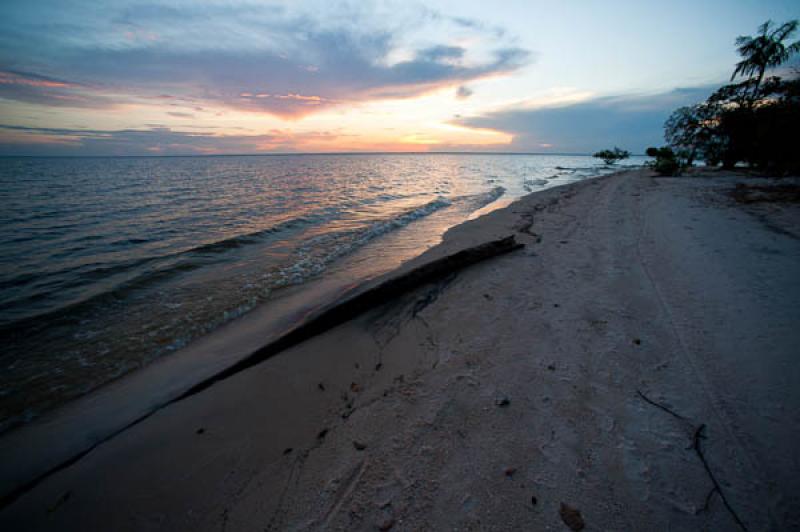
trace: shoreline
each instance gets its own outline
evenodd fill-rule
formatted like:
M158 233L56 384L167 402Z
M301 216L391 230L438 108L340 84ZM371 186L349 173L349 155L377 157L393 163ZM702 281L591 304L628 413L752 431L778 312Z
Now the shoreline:
M404 261L392 270L354 283L337 284L327 279L316 279L308 286L289 287L283 297L227 323L168 357L162 357L140 369L126 374L82 395L26 424L14 427L0 434L0 455L13 458L0 464L0 509L52 474L70 465L98 446L122 433L164 408L193 394L195 388L205 382L212 382L258 352L280 343L297 329L312 323L321 315L335 311L349 300L404 275L427 262L442 259L445 236L453 228L476 219L471 214L468 219L448 229L441 235L439 243ZM476 211L481 216L506 208L523 198L517 198L500 207L491 208L494 202ZM52 444L53 435L60 444L55 449ZM596 176L563 186L577 185ZM527 194L543 193L548 189Z
M748 298L724 282L742 274L725 270L713 278L697 262L708 244L719 246L723 257L738 245L728 236L715 242L695 236L717 234L729 218L746 231L739 236L745 243L764 241L790 258L797 256L795 240L762 227L758 218L712 202L697 211L697 201L718 201L718 183L691 178L653 178L636 169L533 193L508 206L447 230L440 244L392 272L397 275L427 261L513 232L530 247L412 291L155 414L39 484L0 512L0 522L43 529L64 527L137 529L161 515L157 528L280 527L290 524L302 529L391 527L414 528L423 524L470 527L482 521L496 527L558 524L557 498L580 508L589 524L600 528L651 525L728 527L732 521L720 504L697 516L687 509L708 493L702 467L685 457L682 428L634 396L637 389L688 417L704 419L710 428L710 466L724 466L726 493L749 526L766 522L794 523L790 477L777 475L782 501L762 491L757 463L763 443L736 428L767 412L777 398L756 396L754 414L740 413L736 373L726 366L727 382L702 368L712 360L681 352L700 333L714 354L723 337L727 309L755 303L770 312L774 356L785 357L787 342L798 338L785 324L798 311L784 308L797 284L775 301ZM744 263L776 274L746 287L757 295L784 278L784 271L750 253ZM736 353L761 334L758 323L750 326L723 346ZM694 313L693 292L700 285L707 300L693 323L674 311ZM791 418L780 430L764 417L766 435L779 430L796 434L798 420ZM774 392L788 408L800 404L784 385ZM796 455L786 448L774 452L788 472ZM614 506L621 500L635 511L630 516ZM153 486L154 477L166 482L164 489ZM722 454L722 438L732 447ZM674 262L690 252L691 261Z
M446 235L464 224L475 224L481 217L508 209L529 196L567 187L582 186L588 181L636 170L625 169L614 173L585 178L579 181L534 192L510 201L499 207L488 204L459 224L445 230L438 243L383 274L354 283L331 286L327 279L316 279L306 294L307 286L291 287L287 295L271 305L265 305L213 331L171 356L159 358L146 366L107 383L30 422L0 434L0 454L13 458L0 464L0 510L50 475L70 465L94 449L148 418L160 410L193 394L196 387L205 382L213 382L258 352L276 344L324 314L333 312L349 300L407 274L411 271L461 249L481 245L480 239L462 237L453 244ZM483 236L484 241L508 236L495 231ZM60 443L56 448L52 444L53 438Z
M279 223L272 229L256 226L238 236L197 240L201 245L185 243L174 264L157 262L143 269L135 264L121 272L130 279L100 276L90 282L86 290L100 290L76 307L58 307L62 291L36 292L54 298L52 308L39 319L19 323L6 332L8 370L3 381L4 395L0 433L28 424L37 418L161 358L170 357L197 340L258 307L271 304L297 292L292 285L311 286L321 280L326 289L340 290L387 272L435 244L446 229L465 220L470 212L473 217L530 191L529 181L518 164L508 176L500 175L497 161L483 161L468 169L460 185L444 189L430 182L429 193L360 199L356 215L339 209L314 222L292 241L292 223ZM551 179L546 187L580 179L588 173L589 162L577 160L532 160L531 176L546 172ZM51 284L84 282L85 273L72 279L57 260L51 266L57 273ZM134 247L122 251L151 260L160 256ZM334 220L344 217L360 220L339 228ZM331 287L327 277L339 276L341 286ZM304 306L313 307L317 301L327 302L325 293L320 296ZM493 202L502 186L507 190L499 202ZM557 163L566 164L569 171L556 171ZM29 274L35 278L38 267L34 263ZM106 266L117 267L117 261L109 259ZM100 258L96 270L106 271ZM450 167L461 163L450 159ZM242 222L232 215L231 223Z

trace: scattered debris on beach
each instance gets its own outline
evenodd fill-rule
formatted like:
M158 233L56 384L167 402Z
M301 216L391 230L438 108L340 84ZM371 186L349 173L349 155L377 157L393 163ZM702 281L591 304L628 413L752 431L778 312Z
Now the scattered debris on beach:
M585 529L585 523L579 510L570 506L562 501L560 508L559 513L563 522L573 531L579 531Z

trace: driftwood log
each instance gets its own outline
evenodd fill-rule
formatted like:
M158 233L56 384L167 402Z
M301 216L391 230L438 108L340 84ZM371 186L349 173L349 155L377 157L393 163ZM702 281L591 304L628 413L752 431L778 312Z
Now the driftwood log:
M0 494L0 509L7 506L50 476L70 466L104 443L148 418L157 411L207 388L213 384L260 363L286 349L324 332L353 318L366 311L427 283L433 282L462 269L490 258L522 248L523 244L517 243L513 235L466 249L430 262L364 291L322 310L318 314L271 343L257 350L237 363L198 383L182 394L162 404L76 453L67 459L8 493Z
M522 248L525 244L517 243L512 235L504 238L484 243L432 261L324 309L320 313L273 342L259 349L240 361L220 372L198 383L181 395L178 400L202 391L217 382L258 364L282 351L335 327L357 316L366 311L414 289L484 260Z

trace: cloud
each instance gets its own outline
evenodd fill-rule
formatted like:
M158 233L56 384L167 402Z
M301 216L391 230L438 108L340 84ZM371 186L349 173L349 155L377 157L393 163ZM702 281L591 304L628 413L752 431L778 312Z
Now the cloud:
M495 26L493 27L489 26L482 22L477 20L464 17L451 17L450 20L455 24L466 28L479 29L485 31L491 31L495 37L500 38L504 37L506 35L506 31L504 28Z
M8 72L24 70L30 79L46 74L63 80L68 86L44 88L28 84L7 84L0 87L0 97L44 105L107 106L168 96L186 98L200 105L212 105L271 114L294 119L334 106L390 98L412 98L425 93L485 78L509 74L530 63L531 53L479 22L442 16L426 8L418 11L402 4L386 4L389 12L378 12L376 6L339 2L312 12L298 7L240 4L157 3L123 5L104 14L53 4L51 20L58 16L65 20L57 31L34 17L19 14L0 24L0 47L0 68ZM467 47L448 42L456 36L471 44ZM430 42L430 35L438 35L438 42ZM13 43L16 53L8 53Z
M192 119L196 116L192 113L182 112L171 111L166 113L168 114L168 115L179 118L185 118Z
M505 150L525 152L547 151L571 153L588 153L614 145L642 154L648 146L663 144L663 124L672 111L681 106L694 104L706 98L716 87L705 87L681 88L658 94L609 96L590 99L572 104L546 107L528 108L521 106L504 109L475 116L453 118L452 124L468 128L493 130L513 135L513 141Z
M0 98L56 107L100 108L109 108L114 106L113 102L105 96L91 94L91 88L75 82L28 72L11 70L0 70Z
M468 87L463 85L459 87L458 88L456 92L456 97L461 100L469 98L473 93L473 91Z
M293 152L308 142L323 143L335 141L339 135L329 132L294 133L275 129L265 134L241 135L227 135L197 132L178 131L155 124L146 129L100 130L94 129L44 128L0 124L0 155L78 155L99 156L122 155L187 155L210 154L249 154L275 152Z
M466 52L465 48L458 46L437 45L420 51L417 54L417 58L423 61L434 62L454 60L459 60L463 58Z

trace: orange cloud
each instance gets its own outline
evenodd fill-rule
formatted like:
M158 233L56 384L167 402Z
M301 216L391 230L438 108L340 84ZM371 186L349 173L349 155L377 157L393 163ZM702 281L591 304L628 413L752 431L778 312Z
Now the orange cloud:
M0 71L0 84L28 86L31 87L54 88L75 88L79 85L63 81L52 79L41 76L37 76L23 75L18 73L7 71Z
M298 94L293 93L289 93L285 95L276 95L273 97L280 99L289 99L303 101L308 102L314 104L318 104L324 100L327 100L317 96L306 96Z

